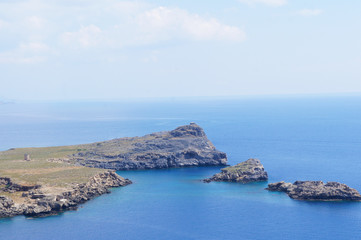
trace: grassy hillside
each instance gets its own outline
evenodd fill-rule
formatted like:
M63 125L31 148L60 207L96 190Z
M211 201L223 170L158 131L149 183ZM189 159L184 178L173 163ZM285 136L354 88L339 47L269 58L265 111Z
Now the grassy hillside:
M23 148L11 149L6 151L0 152L0 177L7 177L11 178L13 182L24 185L28 185L39 184L44 186L65 187L75 183L84 183L92 176L96 174L104 171L105 170L76 166L72 166L67 164L61 163L48 162L47 159L52 158L63 158L71 154L84 150L85 145L77 145L75 146L47 147L41 148ZM30 154L31 161L24 161L24 154Z

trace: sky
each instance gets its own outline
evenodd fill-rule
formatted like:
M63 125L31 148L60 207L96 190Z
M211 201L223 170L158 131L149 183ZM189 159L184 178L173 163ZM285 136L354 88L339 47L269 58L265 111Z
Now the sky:
M228 96L357 93L361 93L361 1L357 0L204 0L146 0L140 1L100 0L0 0L0 100L111 100L135 98L155 98L211 96Z

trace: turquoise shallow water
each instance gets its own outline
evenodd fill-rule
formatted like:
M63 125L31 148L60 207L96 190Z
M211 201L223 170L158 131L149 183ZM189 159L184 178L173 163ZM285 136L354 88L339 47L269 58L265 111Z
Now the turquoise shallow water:
M154 131L169 130L192 121L196 122L204 128L208 136L218 149L228 154L230 164L234 164L252 157L260 158L269 174L271 182L283 180L287 181L306 180L341 181L361 191L360 173L361 167L361 97L314 97L304 98L234 99L191 101L94 103L10 104L0 106L0 150L14 147L62 145L98 141L117 137L143 135ZM361 232L361 203L343 202L304 202L291 200L284 194L265 191L266 183L245 184L223 183L203 184L200 180L219 171L219 167L194 168L118 172L123 176L133 180L134 184L123 188L113 189L112 193L97 198L85 204L78 210L47 218L29 219L22 217L0 220L0 239L189 239L358 239Z

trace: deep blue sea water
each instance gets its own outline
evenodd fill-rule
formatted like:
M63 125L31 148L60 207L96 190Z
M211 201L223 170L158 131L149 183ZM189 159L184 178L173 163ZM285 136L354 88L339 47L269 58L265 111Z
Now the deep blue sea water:
M66 145L98 141L127 136L139 136L157 131L170 130L180 125L196 122L203 127L209 138L219 150L226 152L232 165L252 157L260 158L269 174L269 182L306 180L340 181L361 191L361 96L325 97L310 96L305 97L286 97L219 99L201 99L154 101L143 101L63 103L20 103L0 105L0 150L16 147ZM60 215L45 218L27 219L23 216L0 220L0 239L38 239L111 239L134 240L153 239L160 240L197 239L201 240L242 239L361 239L361 203L343 202L305 202L292 200L282 193L274 193L263 190L268 183L241 184L231 183L201 183L201 179L208 177L219 171L220 167L192 168L118 172L123 176L132 179L135 184L113 190L111 194L99 197L85 204L77 211L70 211Z

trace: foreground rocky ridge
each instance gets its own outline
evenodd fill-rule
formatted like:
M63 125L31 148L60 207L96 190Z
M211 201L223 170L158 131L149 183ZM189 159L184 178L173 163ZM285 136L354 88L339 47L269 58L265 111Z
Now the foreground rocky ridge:
M33 216L46 216L56 214L65 210L76 209L78 205L105 193L110 193L109 188L123 186L133 183L129 180L121 177L112 171L106 171L108 172L100 173L90 178L88 182L83 184L76 184L69 189L50 189L39 185L27 186L23 186L14 183L8 178L0 178L0 184L3 188L0 188L0 218L6 217L10 217L18 215ZM15 196L17 200L13 200L11 196Z
M351 188L344 184L336 182L328 182L325 184L321 181L297 181L293 183L288 183L281 181L282 182L272 183L268 184L267 190L274 191L278 191L287 193L290 198L299 200L320 201L361 201L361 196L357 190Z
M217 150L214 146L208 139L202 128L194 123L179 127L172 131L155 133L143 136L143 137L123 138L91 144L82 145L83 149L67 158L57 159L50 159L50 161L60 161L90 167L120 170L151 169L171 168L193 166L207 166L226 165L227 161L226 154Z
M245 183L261 181L268 181L268 175L260 161L261 160L255 159L248 159L248 160L233 166L221 169L221 173L216 174L210 178L202 180L205 182L219 181L234 182L240 182Z

